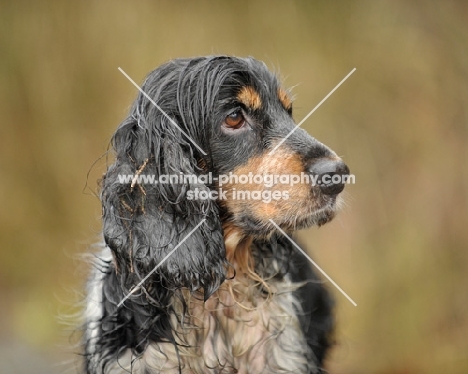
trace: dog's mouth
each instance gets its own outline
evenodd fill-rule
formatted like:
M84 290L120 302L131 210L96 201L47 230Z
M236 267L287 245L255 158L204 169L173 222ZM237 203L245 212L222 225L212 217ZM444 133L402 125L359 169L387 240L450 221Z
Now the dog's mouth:
M306 167L297 154L279 150L273 159L267 155L234 170L233 175L238 177L219 185L225 193L222 198L218 199L219 205L227 212L229 221L249 236L260 237L265 237L278 230L278 227L286 231L293 231L314 226L322 226L333 219L339 207L341 199L340 195L344 188L349 174L349 168L338 158L320 158Z
M314 226L321 226L331 221L336 215L340 205L341 198L338 194L331 196L322 196L319 203L316 200L314 204L303 203L296 212L286 211L275 214L270 217L258 217L248 212L242 212L234 217L234 222L246 235L257 237L266 237L278 230L278 227L285 231L293 231L308 228Z
M340 195L327 196L319 208L311 209L309 213L298 215L296 220L291 224L286 223L286 227L291 230L295 230L304 229L313 226L321 226L327 223L333 219L339 209L340 202L342 201Z

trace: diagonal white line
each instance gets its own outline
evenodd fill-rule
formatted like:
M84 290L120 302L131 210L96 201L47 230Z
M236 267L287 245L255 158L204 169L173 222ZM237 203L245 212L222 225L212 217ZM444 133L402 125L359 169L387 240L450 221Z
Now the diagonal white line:
M337 283L332 280L325 272L325 271L320 268L317 263L316 263L298 246L281 228L271 219L268 220L288 239L310 262L328 279L354 306L357 306L357 304L343 291L341 287L339 287Z
M140 88L138 84L134 82L130 76L128 75L119 67L118 69L136 88L155 106L167 119L185 135L191 142L196 148L198 148L203 155L208 155L203 150L187 133L183 131L171 117L153 100Z
M341 82L337 85L335 87L329 94L324 97L321 102L314 107L303 119L300 123L296 125L296 127L292 130L274 147L269 153L270 156L288 137L309 118L334 92L337 88L341 86L354 72L357 69L355 68L344 78L343 78Z
M142 280L123 298L117 306L118 307L120 307L133 293L137 291L144 282L163 264L179 247L183 244L185 240L191 236L206 220L206 218L204 218L201 222L186 235L183 240L160 261Z

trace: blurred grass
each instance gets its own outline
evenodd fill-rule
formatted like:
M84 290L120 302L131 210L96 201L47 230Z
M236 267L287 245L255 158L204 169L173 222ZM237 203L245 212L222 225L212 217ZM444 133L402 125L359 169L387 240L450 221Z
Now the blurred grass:
M346 189L347 206L335 221L319 230L313 228L300 234L319 263L359 304L356 309L337 293L338 313L337 346L328 360L331 373L468 373L468 274L467 234L468 212L468 108L468 2L368 1L340 2L310 1L201 2L168 1L0 2L0 112L2 116L0 158L0 291L2 295L0 330L0 348L16 341L52 356L51 361L62 359L58 345L68 345L69 334L56 320L57 315L74 312L85 281L86 267L75 259L77 253L86 252L100 232L99 202L92 194L106 161L99 158L106 150L111 135L135 96L135 90L116 69L120 66L137 81L162 62L177 57L213 54L253 55L284 75L286 85L295 86L295 120L301 120L354 66L358 70L303 126L312 134L342 155L356 176L357 184ZM18 373L32 372L18 366Z

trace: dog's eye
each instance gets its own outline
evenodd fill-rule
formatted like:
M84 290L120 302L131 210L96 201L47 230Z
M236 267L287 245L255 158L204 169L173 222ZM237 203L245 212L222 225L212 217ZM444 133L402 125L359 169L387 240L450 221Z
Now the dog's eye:
M245 123L245 119L240 109L231 113L227 116L226 115L225 122L224 120L226 126L232 129L238 129L243 127Z

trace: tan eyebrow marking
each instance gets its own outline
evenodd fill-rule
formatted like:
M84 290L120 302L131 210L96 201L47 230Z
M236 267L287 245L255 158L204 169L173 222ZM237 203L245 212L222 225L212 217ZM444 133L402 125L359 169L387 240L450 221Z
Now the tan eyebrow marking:
M256 109L260 109L262 105L262 102L260 97L258 93L253 87L249 86L246 86L241 89L237 95L237 99L243 104L247 107L256 110Z
M292 101L290 97L286 91L282 88L279 88L278 91L278 97L284 108L289 111L292 107Z

